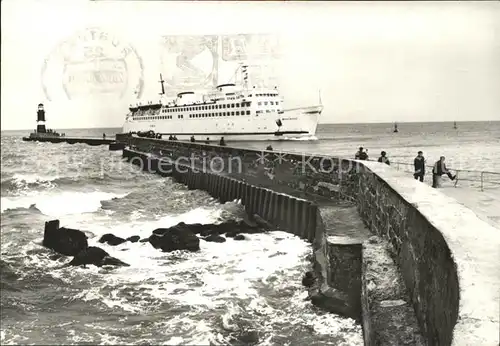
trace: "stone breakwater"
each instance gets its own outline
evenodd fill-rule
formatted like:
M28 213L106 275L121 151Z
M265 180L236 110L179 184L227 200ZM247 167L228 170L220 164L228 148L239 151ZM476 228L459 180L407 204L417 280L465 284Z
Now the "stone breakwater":
M366 344L491 345L499 345L499 333L500 249L500 232L477 217L473 212L437 191L382 164L298 154L265 152L236 148L128 137L117 139L133 150L125 150L124 155L149 170L171 176L193 188L201 188L221 199L240 198L247 211L258 215L267 221L311 241L314 249L313 270L305 279L313 302L325 306L345 315L360 313ZM364 227L352 230L339 226L338 217L345 208L355 208ZM190 158L189 165L184 166L174 163L177 158ZM202 169L209 160L211 173Z

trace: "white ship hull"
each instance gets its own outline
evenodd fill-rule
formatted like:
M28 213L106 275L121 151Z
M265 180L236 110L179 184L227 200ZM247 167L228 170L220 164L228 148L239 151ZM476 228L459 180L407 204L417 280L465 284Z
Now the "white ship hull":
M280 115L276 112L261 114L260 116L250 115L210 118L158 119L138 120L128 116L123 127L123 133L153 131L164 136L175 135L178 140L189 140L193 135L196 141L219 141L222 136L226 141L285 140L304 139L315 140L317 126L323 107L322 105L285 110ZM281 122L281 126L277 125L278 118Z

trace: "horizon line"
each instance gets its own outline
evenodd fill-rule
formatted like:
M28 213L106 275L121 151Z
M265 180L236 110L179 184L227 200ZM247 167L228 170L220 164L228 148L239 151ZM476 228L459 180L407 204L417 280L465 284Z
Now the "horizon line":
M358 125L381 124L413 124L436 123L452 123L456 122L457 124L461 123L465 123L496 122L500 122L500 120L463 120L459 121L404 121L382 122L356 122L352 123L342 122L318 123L318 125ZM103 126L99 127L86 127L64 128L58 128L58 130L71 130L94 129L118 129L123 127L121 126ZM0 129L0 132L15 131L29 131L33 129L25 128L20 128L18 129Z

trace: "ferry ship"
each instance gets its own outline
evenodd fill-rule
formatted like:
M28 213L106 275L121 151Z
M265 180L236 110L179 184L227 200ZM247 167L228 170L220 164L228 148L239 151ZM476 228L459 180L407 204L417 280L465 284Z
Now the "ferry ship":
M198 94L192 91L181 92L172 100L165 102L163 100L130 106L123 128L123 133L153 132L157 135L168 136L174 136L179 140L190 140L193 136L196 141L219 141L222 136L226 141L273 140L309 139L314 141L319 118L323 109L320 98L318 105L303 108L285 109L283 100L277 88L256 87L248 85L248 65L241 65L239 69L242 76L240 84L228 83L219 85L208 93ZM165 95L164 82L160 74L161 91L160 95Z

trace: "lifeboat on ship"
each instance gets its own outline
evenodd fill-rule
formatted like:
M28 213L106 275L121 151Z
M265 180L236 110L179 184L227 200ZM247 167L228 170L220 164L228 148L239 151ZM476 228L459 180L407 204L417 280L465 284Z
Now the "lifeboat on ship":
M159 103L150 104L149 107L150 105L150 109L155 110L157 110L161 108L162 106L162 105L159 101Z
M151 109L151 105L149 104L145 105L142 105L138 106L138 109L142 111L145 111Z

